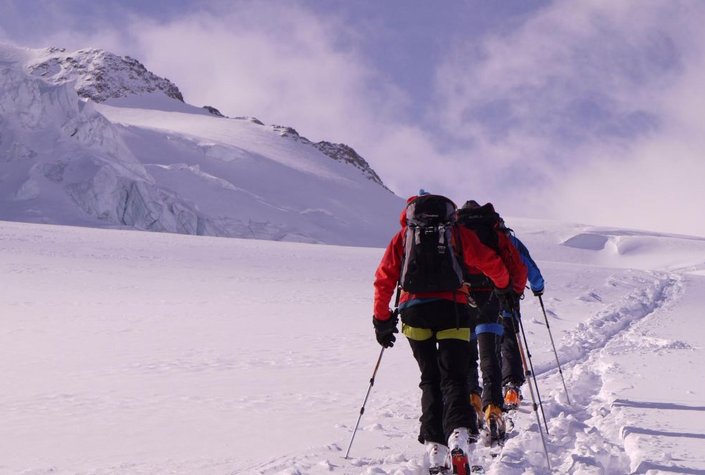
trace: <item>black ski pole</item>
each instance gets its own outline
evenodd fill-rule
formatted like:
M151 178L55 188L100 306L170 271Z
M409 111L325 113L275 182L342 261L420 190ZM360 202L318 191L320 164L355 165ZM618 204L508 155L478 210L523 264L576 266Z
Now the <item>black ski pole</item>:
M363 414L365 410L365 406L368 399L370 393L375 381L375 377L380 365L381 361L385 349L386 348L382 347L373 372L368 389L358 416L357 422L353 431L351 439L347 450L344 458L348 460L349 453L355 437L358 428Z
M344 458L347 459L362 417L364 413L366 404L375 381L376 374L380 366L381 360L386 347L382 347L375 365L371 379L362 405L359 414L355 427L352 434L350 442ZM398 310L400 295L400 286L397 285L395 301L395 307L391 318L396 318Z
M513 311L513 317L518 320L522 335L523 339L530 370L531 376L533 378L536 388L536 392L538 400L539 405L543 419L547 435L549 432L540 394L540 392L536 378L535 372L533 366L532 357L529 349L527 340L522 321L517 310Z
M519 349L521 358L525 373L527 383L528 383L532 400L532 404L533 410L536 416L537 425L541 438L549 471L553 470L551 468L549 453L547 447L545 438L538 413L538 405L537 405L530 376L532 372L529 368L524 351L524 348L519 337L516 325L516 322L513 322L514 332L514 338L516 339L516 343ZM515 312L513 312L512 319L516 318Z
M569 395L564 377L559 359L550 327L543 301L541 295L537 295L541 306L545 321L552 345L558 369L564 388L567 400L569 405L572 405Z

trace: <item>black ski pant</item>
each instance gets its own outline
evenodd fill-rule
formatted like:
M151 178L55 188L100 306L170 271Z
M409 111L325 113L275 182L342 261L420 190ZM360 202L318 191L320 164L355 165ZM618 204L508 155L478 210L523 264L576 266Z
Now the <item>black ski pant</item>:
M449 436L456 427L467 427L472 433L477 433L477 424L468 396L468 375L470 360L470 348L468 343L470 334L470 314L466 305L444 300L440 300L414 305L401 310L402 331L407 338L420 370L421 409L419 442L437 442L446 445Z
M519 323L513 315L509 314L503 314L504 335L502 341L501 347L502 381L504 385L509 384L520 386L525 382L524 370L519 347ZM518 311L516 315L520 315Z
M478 306L470 311L474 314L476 340L471 340L470 345L476 345L477 349L471 348L471 360L468 384L470 391L480 392L478 383L479 379L477 364L478 357L482 381L482 399L483 409L492 404L503 408L501 357L500 353L502 336L505 330L500 322L500 309L499 302L493 291L477 291L470 294Z

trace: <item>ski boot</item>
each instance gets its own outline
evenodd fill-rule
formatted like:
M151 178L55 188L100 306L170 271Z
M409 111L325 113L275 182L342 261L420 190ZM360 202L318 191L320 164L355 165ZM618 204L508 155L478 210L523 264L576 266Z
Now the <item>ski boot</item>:
M523 399L521 393L519 386L512 384L507 384L504 389L504 408L508 411L517 409Z
M468 429L469 428L462 427L456 428L450 436L448 442L448 446L451 456L451 461L452 473L458 475L467 475L471 474L469 461L470 441L470 435Z
M435 442L427 442L425 444L427 453L429 460L429 473L433 475L438 474L445 474L449 473L448 459L449 451L448 447L442 444Z
M490 445L503 442L506 436L506 427L503 415L502 408L493 404L489 404L485 409L485 420L489 437L489 441Z

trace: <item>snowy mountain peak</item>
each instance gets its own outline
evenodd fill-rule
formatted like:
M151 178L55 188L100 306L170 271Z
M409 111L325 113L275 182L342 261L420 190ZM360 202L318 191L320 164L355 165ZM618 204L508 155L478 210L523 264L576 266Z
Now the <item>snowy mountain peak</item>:
M385 188L366 162L348 147L325 142L313 143L290 128L267 127L253 117L242 120L226 119L213 107L200 108L185 103L174 84L149 72L136 60L92 48L69 53L61 49L30 50L0 44L0 220L106 227L121 227L192 234L350 245L383 246L397 226L396 216L404 201Z
M55 84L63 84L73 81L79 96L101 103L111 99L118 99L148 93L161 92L173 99L184 102L183 95L174 83L151 72L137 60L128 56L119 56L101 49L90 48L69 52L62 48L51 47L36 52L36 59L26 66L31 73ZM275 125L271 127L281 135L311 145L333 160L351 165L360 171L366 178L388 190L380 178L367 162L351 146L323 141L315 143L302 136L292 127ZM209 113L218 117L226 117L214 106L202 106Z
M62 84L72 81L76 83L76 89L79 96L89 98L98 103L108 100L147 93L160 92L183 103L183 97L177 86L167 79L160 77L149 71L137 60L128 56L119 56L101 49L83 49L73 52L68 52L62 48L48 48L37 53L36 59L26 66L32 74L55 84Z

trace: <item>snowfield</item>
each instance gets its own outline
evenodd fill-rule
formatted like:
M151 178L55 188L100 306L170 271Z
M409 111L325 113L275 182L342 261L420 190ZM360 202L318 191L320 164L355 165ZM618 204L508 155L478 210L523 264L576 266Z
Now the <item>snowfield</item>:
M379 350L371 328L372 278L383 249L346 247L5 222L0 221L0 272L2 276L0 344L0 474L108 474L415 474L424 472L423 448L417 441L419 406L418 371L404 337L385 353L349 458L343 459ZM587 474L705 474L705 398L702 300L705 290L705 239L531 220L508 219L541 268L547 283L544 299L572 404L568 404L538 301L530 295L522 302L523 317L549 430L547 441L554 473ZM492 459L484 448L477 448L471 463L482 463L490 474L548 474L534 413L527 401L514 418L516 426L500 457Z

